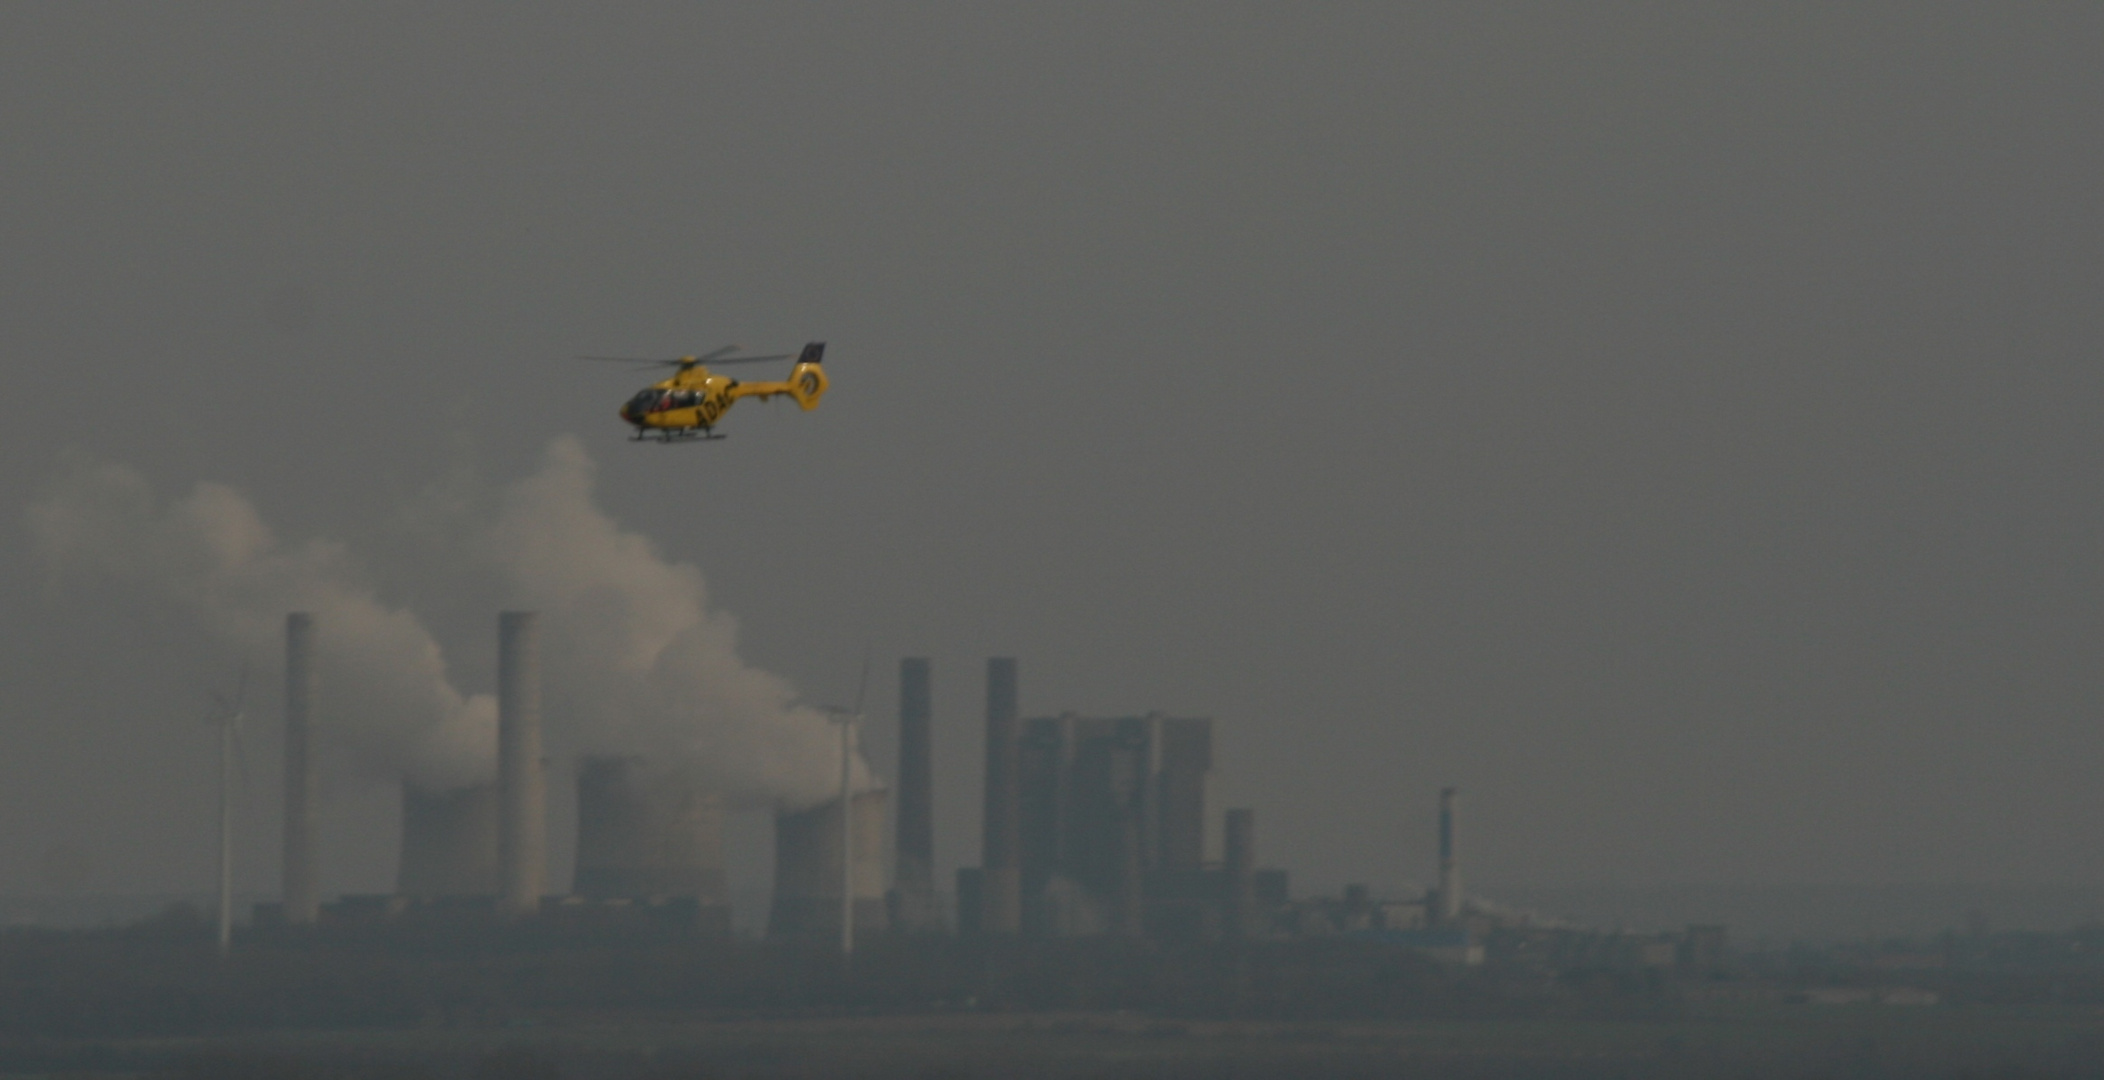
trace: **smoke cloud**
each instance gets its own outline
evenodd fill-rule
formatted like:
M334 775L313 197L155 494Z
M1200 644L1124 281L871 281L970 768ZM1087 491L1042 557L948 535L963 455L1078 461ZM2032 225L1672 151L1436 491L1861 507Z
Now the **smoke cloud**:
M361 769L403 775L426 788L443 789L489 779L493 774L496 705L490 694L465 695L450 682L443 650L415 614L383 603L356 578L347 550L318 540L294 546L281 543L246 498L225 485L200 482L188 496L163 504L136 470L75 457L64 461L46 496L28 507L29 524L56 597L75 590L93 590L99 602L91 607L154 605L241 657L281 657L284 616L292 610L316 614L322 685L321 714L331 745L347 751Z
M511 606L542 611L549 716L582 751L631 753L691 769L735 801L811 805L837 792L840 759L837 727L820 711L796 704L797 693L784 679L746 665L737 654L737 624L729 614L708 610L706 583L697 567L668 561L647 537L623 530L593 501L594 465L578 440L565 436L548 446L540 471L506 488L483 548L508 581ZM855 763L856 787L870 782L865 764Z
M583 752L627 754L692 773L736 803L798 806L821 802L838 789L840 762L838 731L823 712L800 704L789 682L745 664L738 655L736 619L708 608L706 583L698 567L668 560L647 537L621 529L594 501L594 463L577 439L554 439L535 473L496 490L455 474L439 488L446 506L415 508L417 521L444 527L422 538L427 565L464 559L461 590L479 592L468 579L498 580L507 607L541 611L545 722L556 745ZM278 657L284 613L297 609L317 614L323 680L322 710L332 738L369 771L403 774L433 791L485 780L493 774L496 711L490 694L464 694L450 679L443 650L415 611L382 603L341 543L281 544L246 498L225 485L202 483L187 497L162 504L136 470L71 458L27 516L56 591L98 585L166 607L242 656ZM852 765L858 791L873 781L860 757ZM461 601L419 590L423 602Z

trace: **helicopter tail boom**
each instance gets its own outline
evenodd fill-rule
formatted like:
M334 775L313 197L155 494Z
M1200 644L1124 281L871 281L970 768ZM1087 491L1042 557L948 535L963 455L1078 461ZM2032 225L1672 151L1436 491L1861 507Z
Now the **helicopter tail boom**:
M758 397L764 401L779 393L789 396L805 411L815 409L829 385L821 360L825 346L824 342L813 342L806 345L797 363L786 380L775 382L742 382L734 384L726 393L731 399Z

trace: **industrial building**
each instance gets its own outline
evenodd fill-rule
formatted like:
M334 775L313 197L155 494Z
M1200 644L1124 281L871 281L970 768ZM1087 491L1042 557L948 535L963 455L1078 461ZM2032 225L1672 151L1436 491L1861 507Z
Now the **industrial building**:
M1226 861L1205 862L1206 781L1212 765L1212 721L1160 715L1108 718L1067 715L1019 720L1017 668L1013 658L988 661L986 823L983 867L960 872L958 894L961 930L1064 938L1100 934L1218 937L1230 933L1255 933L1268 924L1268 912L1285 901L1285 874L1255 869L1254 811L1234 811Z
M1018 748L1023 932L1041 936L1081 936L1110 932L1134 936L1144 932L1150 893L1158 898L1167 883L1203 871L1205 778L1210 767L1211 723L1207 719L1159 717L1094 718L1067 716L1026 720Z

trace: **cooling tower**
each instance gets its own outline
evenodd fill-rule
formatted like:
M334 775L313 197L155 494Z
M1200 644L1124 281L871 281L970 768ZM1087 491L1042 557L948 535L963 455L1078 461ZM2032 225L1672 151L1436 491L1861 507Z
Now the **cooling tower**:
M648 768L640 758L587 757L580 760L577 777L578 830L573 894L592 900L691 897L707 907L728 903L723 846L724 816L720 799L702 790L689 774Z
M485 783L438 793L425 792L411 783L403 783L402 841L397 890L400 895L418 900L470 897L494 897L499 893L498 842L499 799L494 783Z
M1016 661L1012 658L991 658L987 665L987 692L986 763L984 793L981 931L1005 935L1019 932L1021 924L1021 849L1018 735L1018 682Z
M498 694L498 788L500 804L499 856L501 908L511 916L537 913L545 889L546 855L545 785L541 746L537 615L526 612L504 612L499 619Z
M930 660L910 657L900 663L899 752L894 885L896 900L893 916L896 927L907 932L930 932L940 929L933 888L932 723L932 685Z
M314 654L314 622L311 613L297 612L286 616L286 658L284 851L283 856L283 912L286 923L313 924L319 916L319 896L315 832L315 780L312 750L314 712L318 693L318 680Z
M770 937L832 940L839 935L842 898L841 804L836 798L811 809L776 813L775 884L768 931ZM850 819L854 860L851 877L856 931L883 930L886 922L883 873L884 828L889 799L888 791L874 790L854 795Z

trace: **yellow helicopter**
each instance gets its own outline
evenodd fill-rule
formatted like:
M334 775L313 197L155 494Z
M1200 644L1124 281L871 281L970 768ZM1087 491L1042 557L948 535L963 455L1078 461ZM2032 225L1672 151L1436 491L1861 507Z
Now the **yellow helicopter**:
M740 346L727 346L702 355L663 360L610 357L582 357L586 359L675 367L674 375L636 393L619 409L620 418L635 428L632 441L654 440L666 443L722 439L711 429L737 400L753 396L765 401L778 394L788 395L807 411L816 407L829 384L821 364L825 342L806 343L786 381L745 382L711 371L709 367L786 360L790 355L733 356Z

